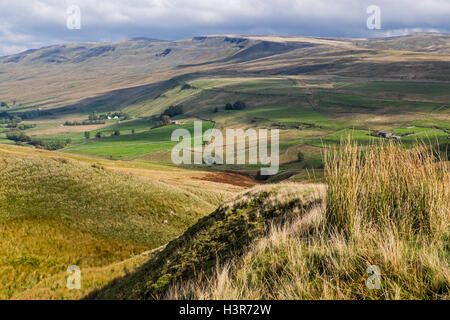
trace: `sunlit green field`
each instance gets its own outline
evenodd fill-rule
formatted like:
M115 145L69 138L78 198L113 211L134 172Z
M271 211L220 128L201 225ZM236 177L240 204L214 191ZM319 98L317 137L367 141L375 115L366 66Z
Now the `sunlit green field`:
M170 105L182 105L185 113L175 118L183 123L180 127L193 131L192 122L196 119L211 120L204 123L203 130L215 127L221 130L231 127L275 128L280 129L280 146L282 162L289 167L321 166L321 150L324 145L335 145L350 135L361 144L369 144L382 138L370 136L382 130L401 137L400 141L408 146L418 141L433 141L446 142L450 125L450 110L447 102L449 85L445 83L363 81L332 79L305 79L279 76L275 77L234 77L194 78L178 84L172 83L153 88L154 95L152 99L125 107L123 111L136 116L132 120L120 122L109 122L100 128L84 127L91 135L87 140L83 132L63 132L59 134L39 134L39 127L30 130L35 137L44 140L71 140L63 152L115 159L127 159L142 158L170 163L170 151L176 143L170 141L171 134L178 126L171 125L160 128L152 129L155 122L149 116L157 116ZM243 100L247 107L243 110L225 110L225 104ZM305 154L305 163L298 163L296 158L299 151ZM120 130L120 136L110 136L116 130ZM94 138L99 131L103 138ZM248 165L241 168L248 169Z
M192 135L194 130L194 126L192 122L178 126L174 125L167 126L139 132L141 122L137 122L135 127L132 123L121 125L116 125L115 128L120 128L121 132L121 136L108 136L101 138L95 138L95 132L92 134L94 137L78 144L72 145L65 149L65 152L119 159L139 156L159 151L172 149L178 142L171 142L171 135L174 130L179 129L187 129ZM214 124L206 121L203 125L203 131L213 128ZM108 132L110 128L98 131L102 132ZM130 129L136 129L136 133L132 134Z

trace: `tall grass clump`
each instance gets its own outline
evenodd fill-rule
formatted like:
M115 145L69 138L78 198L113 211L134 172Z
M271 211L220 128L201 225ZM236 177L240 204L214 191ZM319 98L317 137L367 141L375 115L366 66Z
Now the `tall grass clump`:
M448 162L441 161L432 148L422 144L418 145L411 149L404 149L399 143L384 143L373 145L368 148L363 149L349 139L339 149L332 149L325 152L326 174L326 180L328 185L326 218L328 227L333 228L350 236L371 228L382 230L388 229L404 235L421 234L440 236L446 230L449 213L449 194L450 178Z

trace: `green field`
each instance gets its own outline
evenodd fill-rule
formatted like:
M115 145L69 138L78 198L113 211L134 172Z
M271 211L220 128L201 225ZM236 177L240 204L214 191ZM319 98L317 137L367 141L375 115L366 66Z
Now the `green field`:
M447 95L447 83L392 82L372 81L360 82L347 80L300 80L290 77L211 77L194 78L178 83L174 82L151 88L152 98L128 105L123 111L140 117L129 121L109 122L101 128L93 130L86 126L91 138L86 140L83 132L39 135L39 130L50 129L46 123L30 130L36 138L43 140L71 140L64 152L116 159L131 159L142 157L150 161L170 162L170 150L176 143L169 141L175 126L151 129L155 122L149 119L172 105L182 105L186 114L175 117L183 122L182 127L192 132L192 118L212 120L219 130L229 127L280 128L280 144L283 164L291 168L298 168L321 165L320 155L323 145L335 145L350 135L358 142L366 144L380 139L370 136L369 130L376 132L382 130L400 136L402 142L409 146L417 140L437 139L442 142L448 137L450 118L448 106L438 101ZM243 100L247 106L244 110L225 110L225 104ZM307 149L305 163L296 163L296 152L303 149L304 144L311 147ZM97 139L93 138L100 131L104 137ZM120 136L110 136L116 130L120 130ZM213 126L212 122L203 128L208 129ZM243 171L254 166L242 166ZM237 169L233 166L225 168ZM184 88L187 83L190 87Z
M196 298L260 300L362 299L449 299L448 236L449 171L450 97L450 35L435 33L419 33L413 35L380 39L248 36L210 36L174 41L135 39L113 42L57 45L0 58L0 102L8 102L0 108L0 300L4 299L159 298L189 299ZM279 129L279 172L267 178L259 170L268 164L183 164L176 167L171 158L175 142L170 140L174 130L185 129L192 135L197 120L202 120L203 131L214 128L225 134L227 129ZM82 290L67 290L67 267L77 264L82 270ZM368 266L381 267L382 291L367 288ZM107 113L121 115L108 120ZM251 144L240 145L248 153ZM200 147L190 152L198 155Z
M192 122L180 126L172 125L139 132L138 131L143 128L141 121L125 124L123 128L121 124L113 127L118 128L122 131L124 127L131 132L131 128L135 128L137 133L133 134L130 132L116 136L107 136L99 139L95 138L89 139L79 144L72 145L64 149L65 152L119 159L141 156L150 153L159 151L172 149L178 142L171 142L171 135L174 130L179 129L187 129L192 135L194 130L194 126ZM214 124L206 121L203 125L203 131L213 128ZM109 128L98 131L105 132L109 132Z

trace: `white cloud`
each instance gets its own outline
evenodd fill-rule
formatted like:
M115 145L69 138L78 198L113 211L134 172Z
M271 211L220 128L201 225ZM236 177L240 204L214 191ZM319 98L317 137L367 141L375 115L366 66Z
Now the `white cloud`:
M266 33L286 35L357 36L378 36L382 34L399 34L416 30L438 30L447 33L450 29L450 0L277 0L95 0L22 0L2 1L0 3L0 19L5 27L0 26L0 54L9 54L13 48L29 48L43 43L48 44L71 41L84 41L115 40L126 37L139 36L174 39L209 33ZM374 32L366 29L366 7L374 3L381 7L383 31ZM66 8L71 5L79 5L82 15L82 31L66 30Z

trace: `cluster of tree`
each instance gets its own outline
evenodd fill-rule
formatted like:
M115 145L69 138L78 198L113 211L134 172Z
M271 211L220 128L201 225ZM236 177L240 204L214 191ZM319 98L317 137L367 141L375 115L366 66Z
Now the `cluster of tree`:
M168 116L172 118L178 115L180 115L184 114L183 106L181 105L174 106L172 105L162 113L160 118L162 118L164 116Z
M68 139L64 140L59 140L45 141L35 140L30 143L38 148L43 148L47 150L57 150L61 149L65 147L69 144L71 143L71 139Z
M56 150L61 149L71 143L71 139L61 140L54 140L46 141L34 139L27 135L23 132L19 131L12 131L7 133L7 139L14 141L18 144L26 143L34 146L38 148L41 148L49 150Z
M33 128L37 125L31 124L20 124L23 120L22 118L16 115L13 115L8 113L4 111L0 113L0 125L6 125L7 128L21 130L26 130L32 128Z
M52 114L51 112L43 110L37 109L38 110L33 110L19 113L16 115L25 120L31 119L43 116L48 116Z
M166 115L161 115L160 120L156 122L154 128L156 128L164 126L171 124L171 120L170 116Z
M195 89L197 88L187 83L183 85L181 89L182 90L186 90Z
M29 143L27 142L31 142L32 139L23 132L19 131L11 131L6 134L6 138L13 141L24 142Z
M1 103L0 101L0 107L8 108L10 107L7 102L2 101ZM13 107L14 106L16 105L16 101L14 100L12 103Z
M160 118L154 117L150 120L153 121L157 120L156 124L155 124L154 128L156 128L168 125L172 123L172 122L171 118L179 115L184 114L183 106L179 105L178 106L174 106L172 105L162 113L159 117Z
M80 122L78 121L67 121L63 124L66 126L77 126L90 125L105 124L105 121L101 120L87 120L85 121Z
M36 127L36 124L23 124L15 123L11 123L7 125L7 128L9 128L17 130L25 130L30 129Z
M0 124L7 124L18 123L22 122L22 118L18 116L7 113L9 112L4 111L0 113Z
M110 112L102 114L98 114L95 112L91 113L88 117L88 120L91 121L106 120L111 119L118 118L121 120L128 120L131 118L128 114L121 111L117 111L119 112Z
M237 101L232 105L231 103L227 103L225 106L225 110L242 110L246 108L246 106L245 102L241 101Z

